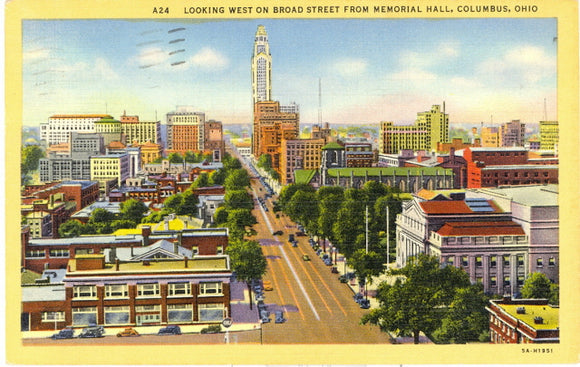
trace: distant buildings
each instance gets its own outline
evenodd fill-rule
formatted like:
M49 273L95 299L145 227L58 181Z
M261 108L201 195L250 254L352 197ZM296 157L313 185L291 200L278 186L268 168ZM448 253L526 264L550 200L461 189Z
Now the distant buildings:
M155 144L159 145L162 143L161 134L160 121L140 121L138 116L127 116L125 112L120 118L121 126L121 131L125 138L125 142L129 144L132 143L136 143L140 145L147 144Z
M481 130L481 146L484 147L498 147L500 146L500 142L499 129L498 127L482 127Z
M433 151L437 149L437 143L447 143L449 139L449 115L445 113L445 104L443 104L443 111L439 105L433 105L430 111L421 112L417 114L417 121L412 125L396 125L392 122L383 121L380 125L380 138L379 153L394 154L404 149Z
M252 146L252 153L256 159L263 154L269 154L272 158L272 167L282 175L286 174L280 170L280 156L282 152L282 140L294 140L299 138L299 114L281 112L279 102L275 101L268 101L266 102L257 102L254 106L254 116Z
M130 155L126 153L124 154L113 154L90 157L90 165L91 175L90 179L94 181L99 181L99 185L102 193L109 192L104 189L104 182L112 180L116 180L116 184L120 187L125 180L130 177Z
M558 343L560 339L559 336L559 308L548 304L547 300L537 299L513 299L510 297L505 297L501 300L492 300L486 309L490 314L490 322L489 326L491 343L496 344L503 344Z
M203 151L203 145L205 138L204 134L205 130L205 113L201 112L195 112L192 107L181 106L175 111L167 114L167 152L176 152L182 155L187 151L196 152Z
M68 115L65 114L61 115L54 115L50 117L47 123L40 123L40 138L47 146L50 145L69 142L70 134L71 132L84 133L95 133L95 127L94 123L104 118L107 119L112 119L112 116L105 114L72 114Z
M504 123L500 126L499 131L499 142L501 147L523 147L525 140L525 124L520 122L520 120L513 120L510 122Z
M559 136L559 128L558 121L540 121L540 150L551 150L557 152L558 148Z
M553 184L558 183L558 165L550 162L532 161L528 159L528 152L524 147L483 148L466 148L462 154L467 163L467 188L492 187L503 185Z
M321 158L321 150L326 142L322 139L295 139L291 140L282 140L281 145L280 163L281 179L281 184L286 185L294 182L294 171L298 169L314 170L320 168Z

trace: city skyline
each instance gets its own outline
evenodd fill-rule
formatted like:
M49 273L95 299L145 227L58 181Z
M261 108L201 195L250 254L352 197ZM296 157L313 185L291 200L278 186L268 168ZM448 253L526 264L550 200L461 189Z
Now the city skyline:
M543 120L545 99L548 120L557 120L556 103L557 19L507 19L372 19L315 19L311 20L277 19L173 21L131 20L27 20L23 22L23 125L34 126L47 121L51 114L74 113L109 113L118 118L124 111L145 121L156 119L165 122L165 115L179 105L190 105L210 118L225 123L250 123L252 119L251 56L257 25L264 25L268 34L272 57L272 98L282 104L293 102L300 104L301 123L316 123L318 119L318 80L322 80L322 119L331 123L377 124L381 121L393 121L397 124L412 123L417 113L445 100L451 123L489 124L492 119L495 125L516 119L530 124Z

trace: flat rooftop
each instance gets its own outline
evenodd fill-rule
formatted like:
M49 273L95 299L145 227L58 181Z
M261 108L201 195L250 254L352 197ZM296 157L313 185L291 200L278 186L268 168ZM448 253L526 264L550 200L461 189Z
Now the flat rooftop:
M513 304L508 304L496 303L497 306L502 308L509 315L525 323L534 329L539 330L546 330L557 329L559 326L559 309L548 305ZM543 324L536 324L534 320L535 317L543 317ZM525 307L525 314L518 314L516 310L521 307Z

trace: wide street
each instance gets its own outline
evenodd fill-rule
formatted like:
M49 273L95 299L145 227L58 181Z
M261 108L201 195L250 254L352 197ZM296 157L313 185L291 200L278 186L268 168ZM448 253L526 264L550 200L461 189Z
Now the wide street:
M256 200L253 213L259 222L254 227L258 234L250 238L259 241L268 262L268 268L264 280L272 282L273 290L265 292L265 303L269 311L283 310L287 321L282 324L269 323L263 325L263 342L267 344L285 343L390 343L389 334L380 331L378 327L360 324L360 317L369 310L362 310L357 303L353 301L353 291L347 284L338 282L338 274L331 273L331 267L326 265L308 243L308 236L296 236L296 224L280 213L277 218L273 210L272 199L266 201L266 212ZM251 187L253 195L263 197L267 191L258 178L251 178ZM287 238L292 232L299 244L294 248ZM303 255L309 255L310 261L303 260ZM272 235L277 231L283 231L282 235ZM337 267L343 267L343 262L339 261Z

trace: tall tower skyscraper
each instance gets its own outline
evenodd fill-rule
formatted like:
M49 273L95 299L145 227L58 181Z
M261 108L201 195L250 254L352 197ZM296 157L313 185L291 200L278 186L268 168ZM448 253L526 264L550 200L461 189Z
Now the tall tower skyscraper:
M271 101L271 83L272 59L270 52L267 33L263 25L259 25L255 37L254 47L252 59L252 77L253 99L253 104L258 102Z

